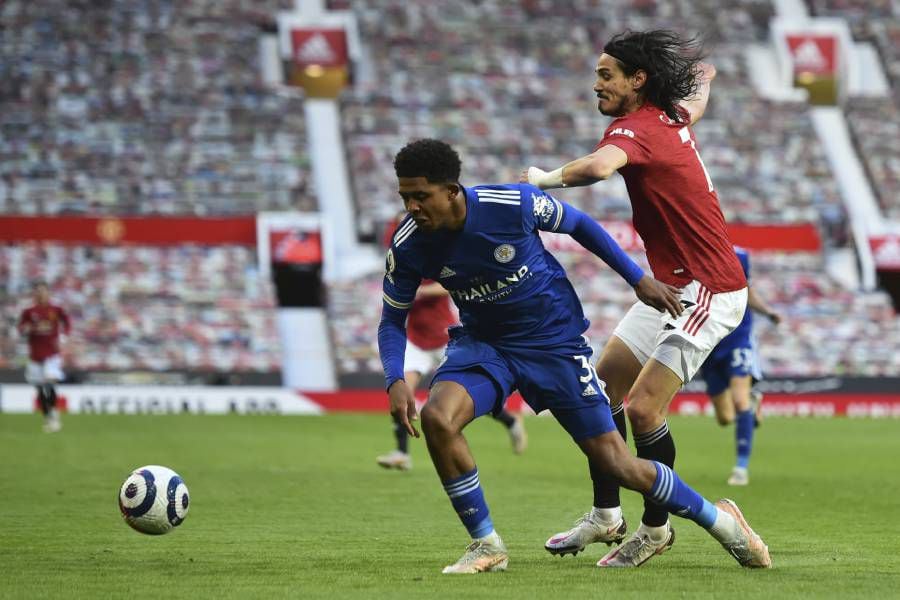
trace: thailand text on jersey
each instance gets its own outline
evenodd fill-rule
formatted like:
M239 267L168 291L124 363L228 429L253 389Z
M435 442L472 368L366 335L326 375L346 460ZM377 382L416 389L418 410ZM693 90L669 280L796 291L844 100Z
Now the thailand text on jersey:
M649 263L656 279L673 285L684 285L695 279L714 293L733 291L746 287L746 282L728 236L726 226L712 181L698 152L695 137L689 126L672 120L660 109L648 103L634 112L616 119L610 124L598 146L615 145L626 153L629 162L618 171L625 180L633 209L634 226L644 242Z
M585 331L588 325L574 290L561 266L544 248L538 233L539 229L555 231L563 219L563 206L538 188L527 184L464 187L467 213L464 230L456 232L421 232L412 218L405 218L398 227L387 255L384 285L384 300L386 307L403 310L410 308L421 278L436 280L448 290L459 310L461 323L471 334L484 340L521 345L546 345L569 340Z

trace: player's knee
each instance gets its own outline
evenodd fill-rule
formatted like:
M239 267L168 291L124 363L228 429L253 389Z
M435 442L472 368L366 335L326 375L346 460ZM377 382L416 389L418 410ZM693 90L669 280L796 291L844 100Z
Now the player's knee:
M632 396L626 411L627 416L634 432L645 432L653 429L660 418L660 413L653 402Z
M734 419L733 415L717 414L716 419L719 425L724 427L729 425L733 423Z
M452 416L438 404L433 402L429 402L422 408L420 416L422 427L426 435L444 435L454 433L454 426Z

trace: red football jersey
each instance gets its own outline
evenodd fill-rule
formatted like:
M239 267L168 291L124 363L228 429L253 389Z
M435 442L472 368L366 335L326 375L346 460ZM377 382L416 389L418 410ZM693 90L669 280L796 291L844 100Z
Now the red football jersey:
M432 350L441 348L447 344L449 340L447 329L458 321L451 306L450 296L420 298L415 300L408 314L407 323L407 337L411 343L423 350ZM422 285L430 283L430 280L423 280Z
M629 163L619 171L626 183L633 210L633 225L645 244L648 261L656 278L671 285L682 286L696 279L714 293L735 291L748 285L729 238L725 222L713 184L698 152L695 137L689 126L672 120L658 107L648 103L635 112L616 119L610 124L598 146L615 145L627 154Z
M419 348L425 350L435 350L441 348L447 344L449 340L447 328L459 322L448 295L417 299L414 301L407 317L407 337L410 342ZM386 225L383 242L386 247L390 247L395 230L401 219L402 214ZM431 284L431 280L423 279L420 285Z
M50 304L45 305L36 305L26 309L21 314L18 325L19 331L28 336L29 352L29 358L33 361L40 362L59 353L59 335L63 333L68 334L70 330L70 321L65 311L60 307Z

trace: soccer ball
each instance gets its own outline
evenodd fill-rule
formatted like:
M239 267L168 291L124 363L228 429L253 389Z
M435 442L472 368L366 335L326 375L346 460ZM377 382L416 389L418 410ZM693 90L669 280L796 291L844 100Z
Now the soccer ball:
M121 514L128 525L138 532L154 535L161 535L169 532L183 522L189 509L189 492L181 477L174 471L164 466L150 465L135 469L124 482L120 488L118 501Z

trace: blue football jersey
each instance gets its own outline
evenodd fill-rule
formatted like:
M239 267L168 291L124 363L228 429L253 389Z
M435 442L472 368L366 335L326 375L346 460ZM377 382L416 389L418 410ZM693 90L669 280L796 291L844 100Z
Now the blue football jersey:
M538 230L557 231L563 219L564 205L540 189L528 184L506 184L463 188L467 209L464 230L455 232L421 232L409 215L398 226L386 259L386 272L383 286L385 309L406 310L411 306L420 282L424 278L436 281L448 290L459 311L461 323L470 334L480 339L495 343L543 347L567 341L582 334L588 327L581 304L562 267L544 247Z

